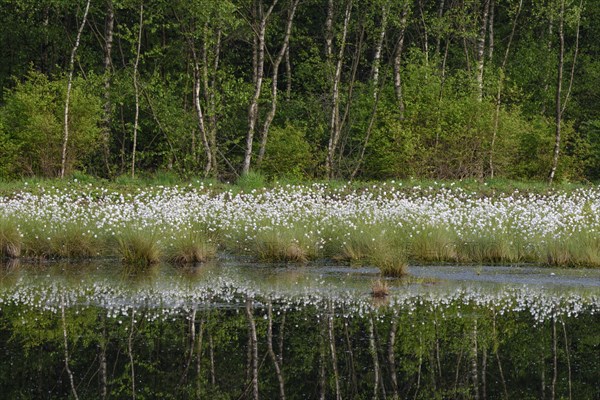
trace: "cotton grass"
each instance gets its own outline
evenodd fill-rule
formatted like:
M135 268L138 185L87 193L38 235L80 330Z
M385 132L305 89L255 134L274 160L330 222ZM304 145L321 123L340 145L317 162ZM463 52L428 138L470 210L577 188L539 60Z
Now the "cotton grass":
M600 266L600 189L592 187L571 192L540 195L513 194L485 197L459 189L399 188L390 184L382 184L357 191L348 186L333 187L316 184L310 186L292 185L242 192L197 186L138 189L131 193L115 193L100 187L50 189L0 198L0 247L4 257L25 256L51 258L119 257L126 263L152 264L163 260L178 263L207 262L221 252L250 257L263 261L304 263L316 259L330 259L338 262L379 267L385 275L396 276L404 274L408 263L532 263L563 266Z

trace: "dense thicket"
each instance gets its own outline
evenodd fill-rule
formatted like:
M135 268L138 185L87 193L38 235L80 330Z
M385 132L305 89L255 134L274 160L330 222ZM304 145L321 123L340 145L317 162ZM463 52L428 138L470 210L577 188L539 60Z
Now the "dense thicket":
M254 169L270 176L380 179L412 176L441 178L494 177L545 179L596 179L600 177L600 54L600 2L585 0L103 0L86 1L82 0L0 0L0 86L0 176L8 178L26 175L57 176L78 171L103 176L170 170L185 176L212 176L229 179Z

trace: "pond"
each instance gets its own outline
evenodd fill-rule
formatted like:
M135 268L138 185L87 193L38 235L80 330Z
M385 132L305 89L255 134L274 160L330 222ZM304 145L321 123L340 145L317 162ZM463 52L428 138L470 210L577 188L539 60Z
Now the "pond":
M389 295L374 298L372 288L379 275L377 269L320 265L307 266L265 265L222 260L213 264L182 268L162 264L139 273L129 273L111 261L83 264L3 264L0 272L0 392L3 398L134 398L277 399L452 398L499 399L551 398L600 399L600 269L561 270L527 267L410 267L408 278L384 280Z

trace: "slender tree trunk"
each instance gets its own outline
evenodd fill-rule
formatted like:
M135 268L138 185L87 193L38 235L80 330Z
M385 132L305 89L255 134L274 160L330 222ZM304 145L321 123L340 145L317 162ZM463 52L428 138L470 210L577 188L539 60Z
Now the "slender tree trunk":
M428 33L429 35L428 29L426 23L423 7L423 0L418 0L419 11L420 13L420 17L423 29L423 52L425 56L425 61L427 67L429 64L429 38Z
M559 21L558 31L559 41L558 63L557 84L555 100L555 139L552 163L549 179L549 183L552 184L554 179L558 163L560 149L561 137L562 111L561 101L562 99L562 86L564 63L564 50L565 46L564 35L564 0L561 0L560 4Z
M495 105L494 121L493 126L492 137L490 147L489 165L490 171L490 177L494 179L495 171L494 159L495 145L499 127L499 118L501 106L501 99L505 76L506 65L507 63L518 20L523 4L523 0L520 0L512 23L512 27L500 69L500 74L497 91ZM490 30L490 37L492 37L492 33Z
M75 43L72 49L70 58L67 88L66 95L64 113L64 125L62 149L61 166L60 177L63 179L66 171L67 151L69 136L69 116L70 96L72 88L72 83L74 72L75 57L79 46L82 32L87 22L87 18L90 6L91 0L87 0L85 9L81 24L78 30Z
M352 0L347 0L341 40L336 62L337 62L335 72L333 79L332 96L332 105L330 121L330 137L328 147L328 152L326 166L326 171L329 179L333 178L335 174L334 162L341 132L340 126L339 93L339 89L341 82L341 73L344 53L345 49L347 33L350 19L352 6ZM328 44L329 52L331 49Z
M446 0L439 0L438 5L438 9L437 16L440 24L442 21L442 19L444 15L445 1ZM442 33L438 33L437 37L436 38L436 48L435 50L436 56L439 56L441 48Z
M210 88L210 92L208 96L207 102L209 109L209 125L208 140L211 154L212 170L212 176L218 176L219 170L218 172L217 153L218 152L217 145L217 134L218 126L216 98L215 94L217 91L217 72L219 68L221 47L222 33L221 29L218 29L216 41L214 49L214 55L212 76Z
M485 42L487 30L488 23L488 19L490 4L490 0L484 0L483 10L481 16L481 20L479 33L477 45L477 77L478 99L481 102L483 98L483 87L484 83L483 78L484 74L485 52Z
M401 62L404 45L405 33L409 3L405 3L402 12L400 23L400 31L396 46L394 61L394 85L396 97L398 104L398 108L401 120L404 117L405 107L403 96L401 73Z
M260 166L263 160L265 154L269 128L275 116L277 108L278 87L277 89L278 81L279 68L287 51L291 34L293 20L299 0L291 0L290 9L288 15L283 43L281 48L276 57L273 63L272 81L271 88L272 96L271 103L271 107L265 119L261 134L261 141L257 161L257 165Z
M340 133L339 145L336 151L338 155L337 160L337 165L341 165L343 155L348 135L342 137L342 133L346 124L350 124L350 111L354 97L353 94L354 89L357 79L358 67L360 62L366 29L362 19L359 20L360 31L358 43L355 47L355 51L352 60L350 79L348 83L348 90L346 96L347 100L345 103L344 111L339 120L339 126L338 130Z
M329 65L333 65L333 24L334 8L334 4L333 0L328 0L328 4L327 13L325 24L325 45L326 57Z
M200 64L200 58L197 53L194 39L189 38L188 43L192 57L194 77L193 100L193 104L196 112L196 116L201 140L206 159L206 164L204 170L204 175L207 176L213 167L213 163L215 162L208 139L205 117L201 102L201 89L204 84L205 92L208 85L207 79L206 61L204 58L204 54L200 55L203 57L204 70ZM193 154L196 154L195 134L192 137L192 150Z
M381 59L383 46L387 28L387 26L389 7L387 3L384 3L381 8L381 25L377 43L376 46L373 61L372 73L373 89L373 97L377 98L378 93L379 89L379 80Z
M110 145L112 104L110 95L111 83L112 51L114 27L114 9L112 0L107 0L107 12L105 30L105 55L103 64L104 70L104 100L102 125L104 161L107 174L110 178L112 174L110 166Z
M488 22L489 27L488 53L488 60L491 62L493 59L494 50L495 42L494 33L495 11L495 0L490 0L489 17L489 24Z
M286 71L286 101L289 101L291 99L292 85L292 71L290 59L290 52L289 45L286 49L285 55Z
M265 13L263 10L263 0L259 0L258 5L258 16L259 20L255 35L256 35L256 63L254 93L248 111L248 130L246 140L246 146L242 170L242 175L246 174L250 171L253 143L255 128L258 123L258 102L260 97L264 75L265 35L267 22L278 0L274 0L272 4Z
M143 1L140 5L139 18L139 27L137 47L135 63L134 64L133 79L135 94L135 111L133 135L132 161L131 166L131 177L134 178L135 176L136 152L139 117L139 94L138 71L139 62L141 49L141 45L143 26Z

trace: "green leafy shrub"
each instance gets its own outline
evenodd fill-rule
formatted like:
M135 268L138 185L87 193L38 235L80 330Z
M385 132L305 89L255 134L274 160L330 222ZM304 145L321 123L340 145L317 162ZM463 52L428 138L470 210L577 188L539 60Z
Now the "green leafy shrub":
M4 133L0 133L0 147L5 155L0 160L0 173L6 176L32 175L50 177L59 175L61 167L64 122L65 93L67 85L65 79L52 80L42 73L30 71L23 82L17 82L15 88L7 93L5 106L2 111L1 119L4 126ZM76 78L73 82L73 88L71 94L69 120L69 140L67 149L66 172L72 171L83 166L86 160L94 154L98 148L100 133L99 124L102 110L100 101L82 79Z

